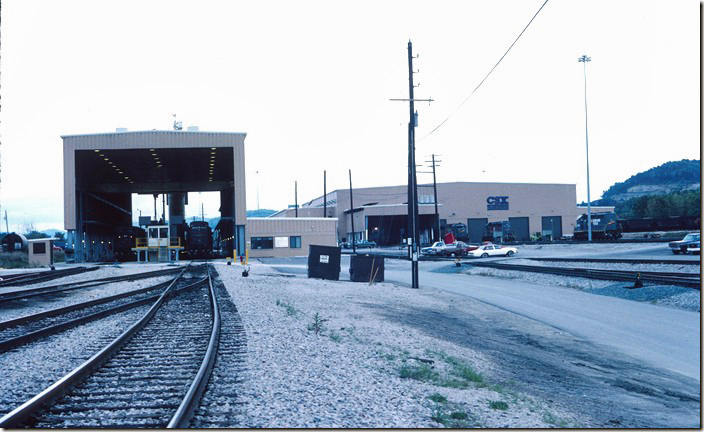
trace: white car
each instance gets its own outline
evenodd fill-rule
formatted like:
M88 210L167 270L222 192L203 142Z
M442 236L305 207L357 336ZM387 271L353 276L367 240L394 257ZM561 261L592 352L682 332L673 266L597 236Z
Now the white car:
M468 254L469 257L479 257L483 258L493 256L506 256L510 257L517 253L517 248L513 247L507 247L499 245L490 244L486 245L483 245L476 249L469 251Z

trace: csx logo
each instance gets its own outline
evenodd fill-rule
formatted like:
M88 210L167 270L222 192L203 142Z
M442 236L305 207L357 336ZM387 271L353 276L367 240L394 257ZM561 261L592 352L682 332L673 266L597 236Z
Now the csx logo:
M508 210L509 208L508 196L491 196L487 198L487 210Z

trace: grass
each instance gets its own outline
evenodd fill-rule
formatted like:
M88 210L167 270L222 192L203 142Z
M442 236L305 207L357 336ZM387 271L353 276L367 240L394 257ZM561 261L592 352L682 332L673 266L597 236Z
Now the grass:
M399 373L400 378L406 378L413 379L418 381L433 382L437 382L440 378L440 374L436 371L426 364L422 364L418 366L413 366L405 365L400 368Z
M28 254L23 252L2 252L0 255L0 268L10 269L17 268L32 268L37 266L29 264L28 259Z
M427 398L437 403L445 403L447 402L447 398L441 394L439 393L435 393L431 395Z
M287 303L277 299L276 301L276 305L285 309L287 315L292 317L297 318L300 312L291 305Z
M448 428L460 429L465 428L474 428L480 426L474 418L466 412L461 410L461 406L459 404L451 403L441 405L437 405L430 419Z
M568 426L568 422L563 419L556 417L556 416L549 412L545 412L543 415L543 419L545 422L555 426L559 428L567 428Z
M460 359L442 353L426 352L427 355L437 358L446 363L449 367L446 373L441 373L426 363L418 364L405 364L408 355L402 358L404 364L399 370L399 377L432 383L439 386L443 387L463 389L468 388L473 385L480 387L486 387L483 376L472 369L472 367Z
M500 410L504 411L508 409L509 407L508 403L507 403L503 401L490 401L489 403L489 407L496 410Z
M339 343L342 339L342 336L333 331L331 331L329 337L332 341L337 342Z

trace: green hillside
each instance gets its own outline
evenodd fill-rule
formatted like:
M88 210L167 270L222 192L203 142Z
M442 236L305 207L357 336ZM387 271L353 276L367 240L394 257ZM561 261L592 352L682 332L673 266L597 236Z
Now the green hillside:
M615 206L616 213L622 218L658 218L674 216L701 216L700 185L700 160L683 160L668 162L632 176L624 182L616 183L603 193L602 199L595 201L591 204L598 205Z
M663 164L632 176L624 182L616 183L603 193L601 203L611 202L616 203L643 196L656 195L663 195L690 190L700 189L700 160L684 160L667 162Z

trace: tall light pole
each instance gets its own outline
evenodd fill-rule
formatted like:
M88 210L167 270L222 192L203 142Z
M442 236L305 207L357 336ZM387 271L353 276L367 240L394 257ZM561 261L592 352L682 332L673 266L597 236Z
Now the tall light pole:
M584 75L585 113L585 128L586 150L586 158L587 180L587 208L588 240L590 243L592 240L591 206L590 193L589 164L588 131L587 101L586 67L586 62L590 62L591 58L584 54L582 57L578 58L578 62L583 62Z

